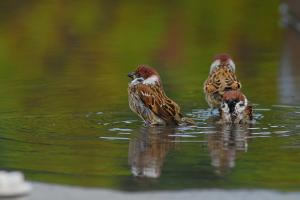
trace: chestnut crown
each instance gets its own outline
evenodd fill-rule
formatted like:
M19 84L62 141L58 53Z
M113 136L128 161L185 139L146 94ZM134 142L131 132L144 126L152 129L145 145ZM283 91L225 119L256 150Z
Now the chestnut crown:
M230 55L225 53L220 53L222 54L217 54L214 58L214 60L212 64L211 65L210 70L210 74L216 69L220 66L222 65L226 65L228 67L234 72L235 72L235 65Z
M220 60L222 62L227 62L230 58L232 60L231 56L230 55L225 53L220 53L222 54L218 54L214 56L214 60Z
M223 101L231 101L229 100L244 101L245 99L245 97L241 91L237 90L232 90L228 91L224 91L226 92L223 94Z
M147 65L139 65L135 71L128 74L129 77L134 81L130 82L136 84L139 83L154 85L158 85L161 86L161 82L160 77L157 71L153 68Z
M237 90L231 90L229 91L225 91L223 95L223 102L221 108L223 110L229 109L228 110L230 114L242 113L245 109L247 106L248 102L245 96L241 91Z
M145 80L153 76L154 76L158 79L159 79L159 75L157 71L153 68L147 65L138 65L137 69L133 72L129 73L128 76L133 79L140 78L144 80Z
M153 68L147 65L139 65L135 71L136 72L134 72L137 77L141 77L145 79L146 79L154 75L159 76L158 72Z

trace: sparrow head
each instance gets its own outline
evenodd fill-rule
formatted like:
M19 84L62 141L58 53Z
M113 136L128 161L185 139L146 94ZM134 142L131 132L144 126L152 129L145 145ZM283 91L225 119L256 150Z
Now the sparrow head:
M238 90L231 90L229 91L225 91L223 97L221 105L221 109L222 111L225 115L229 115L231 119L238 117L238 116L244 112L247 107L248 103L246 96L243 93Z
M229 54L219 54L215 56L214 59L213 63L211 65L210 70L210 74L214 71L221 66L226 66L234 72L235 72L235 65L232 59Z
M135 71L128 74L128 77L132 78L132 83L136 83L151 84L155 85L156 84L160 84L160 78L158 72L153 68L147 65L139 65Z

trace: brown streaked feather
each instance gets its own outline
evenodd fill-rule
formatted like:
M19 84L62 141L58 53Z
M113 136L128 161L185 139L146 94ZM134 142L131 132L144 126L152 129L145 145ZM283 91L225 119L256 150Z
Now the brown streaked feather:
M145 105L147 107L156 115L165 121L169 124L178 124L180 121L182 116L180 113L180 107L173 101L169 98L168 98L160 87L155 85L149 85L140 84L136 85L136 91L142 101Z
M240 82L237 78L234 72L226 65L221 65L211 74L209 76L205 82L204 85L204 91L206 95L206 99L209 105L216 108L220 106L221 100L223 95L225 91L232 90L237 90L241 88L242 87Z
M248 116L249 120L253 120L253 110L252 106L247 106L245 110L245 115Z
M205 81L204 86L204 91L207 93L213 93L217 92L221 94L225 91L228 90L236 90L241 88L241 84L237 78L234 72L225 66L220 66L214 73L210 74L207 80Z

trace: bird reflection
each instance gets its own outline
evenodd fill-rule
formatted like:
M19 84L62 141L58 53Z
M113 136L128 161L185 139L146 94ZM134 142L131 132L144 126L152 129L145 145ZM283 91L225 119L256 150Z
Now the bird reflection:
M242 124L224 124L217 127L217 132L213 133L208 136L208 147L209 153L211 157L211 165L215 168L215 172L220 175L222 175L228 172L235 167L235 161L237 152L247 151L247 136L249 133L248 125Z
M174 128L160 127L142 127L137 138L130 141L129 148L129 163L131 166L131 170L132 174L136 177L141 177L156 178L160 177L162 168L163 166L164 160L169 150L174 146L174 142L172 142L173 138L168 136L169 135L174 134L175 131Z

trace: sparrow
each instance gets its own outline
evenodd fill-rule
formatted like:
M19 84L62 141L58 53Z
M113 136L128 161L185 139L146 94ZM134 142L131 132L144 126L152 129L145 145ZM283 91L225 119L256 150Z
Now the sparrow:
M219 110L220 112L221 122L224 123L234 123L232 124L250 123L253 119L253 115L252 106L248 105L248 101L245 95L239 90L228 90L230 91L225 91L222 97L222 99L221 106Z
M149 66L145 65L139 65L135 71L128 74L128 75L132 80L128 86L128 95L129 105L130 109L140 117L144 121L146 125L172 125L193 124L193 121L190 119L185 117L181 114L179 105L172 100L168 97L166 95L164 91L161 79L157 71L153 68Z
M232 90L237 90L241 88L241 84L239 80L237 78L235 74L235 65L233 61L229 55L227 54L219 54L214 57L214 61L211 65L209 75L207 79L204 83L204 91L206 100L208 104L212 109L219 108L221 104L222 100L222 97L225 91Z

